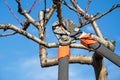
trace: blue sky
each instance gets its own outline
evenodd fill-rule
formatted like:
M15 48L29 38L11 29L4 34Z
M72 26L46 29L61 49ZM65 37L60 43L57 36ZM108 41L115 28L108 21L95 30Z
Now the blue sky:
M39 45L23 36L18 34L15 34L17 35L6 37L0 37L0 80L47 80L57 80L58 70L58 66L46 68L41 68L39 58ZM99 20L97 20L97 22L104 36L108 38L110 40L115 40L116 42L116 44L115 53L120 56L120 17L119 12L120 14L120 9L116 9L111 13L107 15ZM93 70L92 66L88 65L74 64L70 64L69 73L69 80L95 80L94 70ZM88 13L94 15L98 12L102 13L112 7L112 5L120 3L120 0L92 0ZM0 24L4 24L9 23L14 24L19 27L20 27L20 25L10 13L8 9L5 5L3 1L4 0L0 0ZM105 63L107 67L108 71L108 80L119 80L120 78L120 69L115 65L109 61L110 60L105 59ZM53 33L52 34L52 29L51 27L53 23L53 22L57 20L56 13L54 13L54 14L49 22L48 21L47 27L47 31L49 31L49 33L47 33L47 41L50 42L57 42L57 40ZM72 11L68 11L68 8L65 8L65 6L63 6L63 15L65 18L69 18L73 20L77 25L78 23L78 21L77 14L73 14ZM42 1L42 2L37 4L40 4L31 12L31 16L37 20L38 22L38 12L43 9L43 0ZM21 21L23 22L24 18L24 17L18 14L16 10L17 8L17 6L14 0L6 0L10 3L9 4ZM94 53L89 53L89 51L87 51L79 49L71 49L71 54L80 55L91 55ZM57 56L57 48L53 48L55 49L48 49L48 57L53 57ZM28 10L30 7L29 3L30 4L34 1L32 0L21 0L23 3L23 7ZM94 33L93 29L92 29L91 25L87 25L84 29L83 27L82 30L89 33ZM35 30L32 24L27 31L36 36L38 36L37 34L37 30ZM82 2L78 2L84 10L87 0L82 0ZM50 7L52 2L52 0L47 0L47 7ZM0 34L4 31L0 30ZM49 38L53 37L52 38L52 39ZM7 31L10 32L12 31ZM70 0L66 0L68 1Z

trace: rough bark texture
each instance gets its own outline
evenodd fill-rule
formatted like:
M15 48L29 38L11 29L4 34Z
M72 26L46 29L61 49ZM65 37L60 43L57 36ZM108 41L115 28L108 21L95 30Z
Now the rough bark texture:
M94 53L93 58L93 67L95 72L96 80L107 80L107 70L104 63L103 57L99 55L96 53Z

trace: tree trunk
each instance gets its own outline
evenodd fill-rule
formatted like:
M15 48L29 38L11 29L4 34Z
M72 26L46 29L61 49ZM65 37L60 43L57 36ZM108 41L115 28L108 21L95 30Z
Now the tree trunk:
M39 37L41 40L46 42L46 35L45 26L44 13L43 11L40 11L40 15L39 18L41 27L40 25L39 30ZM40 47L39 51L41 51L39 53L41 65L43 67L47 61L47 51L45 46L43 45L39 45Z
M104 63L103 57L102 56L97 54L98 53L94 53L93 58L93 65L95 73L96 79L97 80L107 80L107 76L108 74L107 69Z

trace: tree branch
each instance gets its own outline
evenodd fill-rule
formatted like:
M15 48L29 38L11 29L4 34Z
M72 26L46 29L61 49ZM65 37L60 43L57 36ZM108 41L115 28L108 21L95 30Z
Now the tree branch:
M83 10L78 6L79 11L68 4L64 1L64 4L70 9L80 14L82 14L82 16L85 14L89 16L90 17L88 17L85 19L91 18L89 14L85 13L85 11ZM99 28L97 23L95 22L97 21L93 21L92 24L95 31L97 35L98 36L103 39L103 37L101 32ZM85 24L85 22L83 26L83 22L79 27L85 26L86 25L90 23ZM75 3L72 4L75 6ZM71 2L72 2L72 1L71 0Z
M91 20L92 18L92 14L91 16L84 11L84 10L80 8L78 4L75 4L74 0L71 0L72 4L76 7L77 7L79 15L80 13L82 17L83 16L86 18L84 19L89 20L78 27L80 27L84 26L90 23L92 23L94 29L97 35L98 36L103 39L102 33L101 32L96 22L97 21ZM87 16L84 16L85 14Z
M88 11L89 5L90 7L91 0L88 0L88 3L85 9L86 14Z
M39 22L38 22L31 17L27 11L23 10L21 5L20 0L16 0L16 1L18 5L18 12L22 15L27 18L27 20L31 23L38 29L40 26Z
M62 11L62 7L61 3L62 5L62 0L53 0L53 2L56 6L57 10L57 16L59 20L59 24L62 25L62 26L65 30L66 28L63 22Z
M76 7L78 8L76 9L74 8L68 4L64 1L64 4L70 9L80 14L82 15L80 16L84 16L84 14L88 15L84 17L86 18L85 19L89 20L88 21L84 23L81 23L83 24L78 27L82 27L90 23L92 23L94 29L97 35L98 36L103 39L102 33L101 32L98 26L98 25L95 20L99 19L104 16L106 15L117 8L119 8L120 6L120 4L118 4L114 6L109 10L99 16L92 17L94 16L92 15L90 15L86 13L85 12L84 10L79 7L79 5L75 4L75 2L76 1L72 0L71 1L75 8ZM77 10L78 9L80 10Z
M98 25L96 21L94 21L91 23L95 31L96 35L102 39L104 39L101 31L100 30Z
M82 9L80 7L78 4L76 4L75 0L70 0L73 5L76 9L78 13L82 16L86 15L85 18L88 19L92 17L88 14Z
M51 44L48 45L47 43L43 41L32 35L24 30L20 29L15 26L11 24L5 24L7 25L0 24L0 29L9 29L13 30L17 32L30 39L42 45L44 45L48 47L52 45L52 46L56 46L56 44L55 43Z
M5 0L4 1L5 5L6 5L13 16L22 27L23 25L21 22L12 9L9 5L7 1Z
M44 17L42 16L46 15L45 18L45 22L43 26L45 27L45 26L53 14L56 8L55 4L54 6L53 4L52 7L45 10L40 11L38 16L39 16L40 23L42 24L44 20ZM45 14L44 13L44 12L49 13L47 15Z
M71 6L64 0L64 5L66 5L69 9L74 11L77 12L78 12L75 8Z
M34 0L34 1L29 11L27 12L29 13L33 10L37 2L37 0Z
M15 26L11 24L4 24L6 25L0 24L0 29L10 29L15 31L30 39L36 42L49 48L52 48L60 46L59 45L59 43L47 43L44 41L43 41L40 39L32 35L24 30L21 29L16 27L17 26ZM90 36L96 39L103 44L108 47L110 47L110 48L112 51L114 47L112 43L108 41L102 39L94 35L92 35ZM79 44L70 44L70 47L73 48L81 48L85 49L85 47L83 45ZM87 48L86 47L86 49L87 49Z
M94 17L93 21L94 20L96 20L101 18L114 10L118 8L120 8L120 4L116 4L118 5L111 6L113 7L99 16Z
M53 0L53 3L56 5L57 9L57 15L59 19L59 23L62 24L63 24L62 11L62 6L61 8L62 0Z
M92 61L92 57L90 56L70 56L69 63L72 64L74 63L85 64L91 65L93 60ZM58 58L45 58L47 59L43 58L46 60L42 60L41 66L44 67L46 67L58 65Z
M120 4L115 5L109 10L99 16L95 16L95 17L92 15L87 14L84 10L80 8L78 4L76 4L75 0L71 0L72 3L76 9L76 10L74 9L75 12L77 9L77 11L80 15L81 13L81 16L87 15L85 17L85 19L89 20L87 22L83 23L83 25L78 26L81 27L82 27L98 19L99 19L104 16L111 12L117 8L119 8L120 6Z
M17 33L18 32L10 32L12 33L4 34L0 34L0 37L12 36L13 35Z

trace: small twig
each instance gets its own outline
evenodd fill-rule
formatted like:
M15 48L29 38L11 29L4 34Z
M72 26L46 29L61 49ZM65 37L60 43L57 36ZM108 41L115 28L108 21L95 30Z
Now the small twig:
M76 8L77 10L78 19L81 26L84 21L83 17L81 20L81 16L78 12L79 10L77 6ZM75 4L77 5L79 3L75 0Z
M71 6L64 0L64 5L66 5L69 9L74 11L77 12L78 12L75 8Z
M92 17L95 17L101 14L99 13L101 12L98 12Z
M82 18L81 20L81 17L79 13L78 12L79 10L77 6L76 7L78 18L79 22L82 26L83 20ZM77 5L78 4L76 0L73 1L75 1L75 5Z
M99 16L94 17L95 19L94 20L100 19L102 17L106 15L114 10L118 8L120 8L120 4L116 4L118 5L111 6L113 7Z
M17 32L10 32L12 33L4 34L0 34L0 37L3 37L15 35Z
M116 4L118 5L115 5L110 9L104 13L99 16L94 17L90 18L89 19L88 21L84 22L82 26L80 24L79 28L92 22L96 20L101 18L114 10L120 7L120 4Z
M34 0L34 1L29 11L27 12L29 13L33 10L37 2L37 0Z
M92 0L88 0L88 3L85 9L85 12L83 18L82 16L82 21L84 21L86 17L86 12L87 14L91 1Z
M83 23L82 24L82 25L77 26L80 28L98 19L99 19L107 14L111 12L117 8L119 8L120 6L120 4L118 4L114 6L109 10L107 11L103 14L99 16L96 15L95 18L92 14L91 17L89 14L85 13L85 11L80 8L75 2L75 0L71 0L72 3L76 9L78 9L77 13L78 12L81 16L84 16L84 13L86 15L85 18L87 21Z
M6 5L13 16L22 27L23 25L20 21L18 17L16 15L12 9L9 5L7 1L5 0L4 1L5 5Z
M64 0L64 5L66 5L69 9L74 11L77 12L78 17L80 25L81 24L82 26L82 19L79 17L81 17L77 9L76 9L68 4L66 4L68 3Z
M87 13L91 2L91 0L88 0L88 3L85 9L86 14Z

